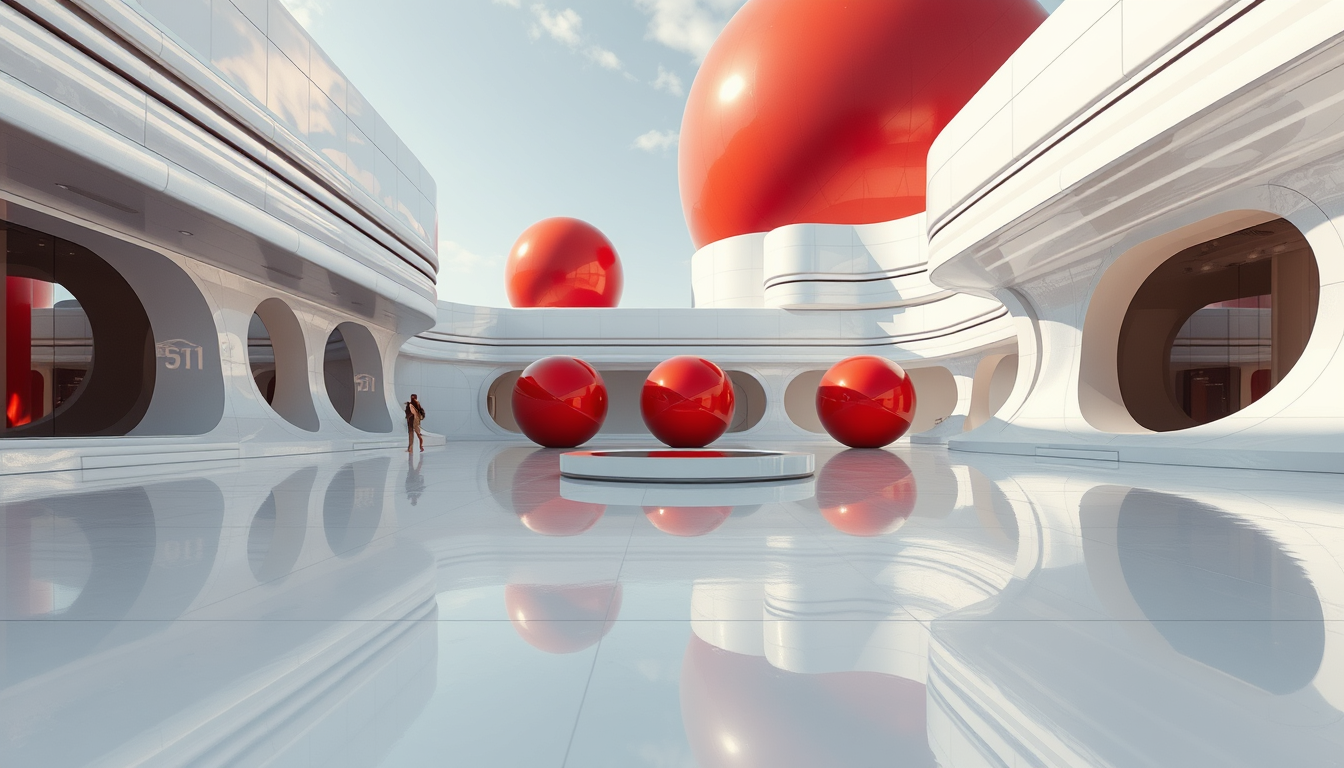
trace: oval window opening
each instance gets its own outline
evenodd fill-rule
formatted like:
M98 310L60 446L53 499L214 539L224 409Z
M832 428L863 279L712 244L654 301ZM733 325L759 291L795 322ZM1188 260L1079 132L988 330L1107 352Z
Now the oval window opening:
M1186 248L1162 263L1137 290L1121 326L1117 354L1117 375L1125 407L1141 426L1156 431L1175 431L1213 422L1250 406L1283 380L1302 355L1315 323L1321 285L1315 256L1302 233L1287 220L1276 219Z

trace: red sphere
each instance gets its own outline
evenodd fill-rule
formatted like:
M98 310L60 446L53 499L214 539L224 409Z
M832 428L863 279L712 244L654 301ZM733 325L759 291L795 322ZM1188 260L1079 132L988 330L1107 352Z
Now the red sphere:
M506 267L506 289L512 306L525 308L546 307L617 307L623 290L623 270L618 256L610 241L596 228L580 220L569 218L550 218L534 224L519 237L509 255Z
M514 386L512 400L514 418L525 436L542 446L556 448L572 448L589 440L600 430L608 411L608 394L600 374L587 363L577 358L553 356L532 363L523 372Z
M734 392L730 378L719 366L707 360L693 356L678 356L660 363L647 377L641 392L641 413L646 426L657 439L674 448L698 448L706 446L723 435L731 424L734 411Z
M813 0L750 0L731 20L710 50L691 88L680 133L679 174L683 207L696 248L735 235L767 231L792 223L864 224L892 220L925 211L926 155L936 135L1048 15L1035 0L854 0L842 3Z
M713 507L644 507L644 511L649 521L662 532L679 537L693 537L705 535L715 530L732 515L733 508L725 506Z
M917 498L915 478L909 466L898 457L885 451L849 450L832 457L822 468L818 478L816 499L824 518L836 529L849 535L867 537L891 533L902 527L914 510Z
M824 429L837 441L854 448L880 448L900 438L909 428L916 406L915 390L909 377L900 366L887 359L873 356L855 356L837 363L822 378L816 397L817 412Z
M619 615L622 599L622 586L618 583L552 586L508 584L505 588L505 605L511 623L518 634L533 647L552 654L574 653L593 646L607 634Z

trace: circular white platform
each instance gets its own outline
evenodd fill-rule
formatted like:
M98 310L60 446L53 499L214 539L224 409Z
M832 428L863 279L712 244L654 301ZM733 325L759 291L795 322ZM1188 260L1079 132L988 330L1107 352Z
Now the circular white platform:
M568 477L594 480L667 483L716 483L784 480L812 476L815 472L815 455L804 453L727 449L654 449L650 450L596 450L569 452L560 456L560 473Z

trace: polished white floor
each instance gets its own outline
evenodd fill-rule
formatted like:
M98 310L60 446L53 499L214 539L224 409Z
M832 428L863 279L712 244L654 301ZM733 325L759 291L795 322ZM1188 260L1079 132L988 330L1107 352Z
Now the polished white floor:
M1339 766L1344 755L1344 475L1227 471L987 456L920 447L865 453L802 445L755 446L817 452L816 479L744 488L631 490L560 481L557 453L512 444L458 444L419 455L370 453L8 478L0 488L0 767L87 766L704 766L836 767L885 766Z

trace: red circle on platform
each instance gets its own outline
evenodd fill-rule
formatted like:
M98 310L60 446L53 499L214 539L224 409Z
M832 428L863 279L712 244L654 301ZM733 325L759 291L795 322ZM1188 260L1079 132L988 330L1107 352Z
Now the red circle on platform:
M623 269L613 244L595 227L576 218L548 218L531 226L516 241L507 260L505 276L507 293L512 306L522 308L553 307L617 307L623 290Z
M684 211L696 248L733 236L770 230L792 223L864 224L893 220L925 211L926 159L934 138L1048 15L1035 0L854 0L842 3L814 0L751 0L736 13L709 51L690 90L679 137L679 179Z
M644 512L651 523L662 532L679 537L693 537L707 534L716 529L731 516L733 508L726 506L704 507L651 507L645 506Z
M528 438L545 447L572 448L590 440L601 428L608 410L608 394L601 376L593 367L578 358L555 356L535 361L523 371L513 389L512 404L514 417L521 430Z
M694 356L678 356L662 362L648 376L641 391L641 413L646 426L657 439L674 448L701 448L718 439L731 425L735 404L733 386L727 374L713 362Z
M824 518L837 530L855 536L869 537L891 533L903 526L916 507L917 489L912 470L902 459L886 451L848 450L833 456L821 469L818 477L816 499Z
M817 390L816 407L819 418L826 431L839 442L853 448L877 448L887 445L904 435L911 425L916 405L916 394L910 378L898 364L884 358L872 356L856 356L844 360L832 367L823 377Z

